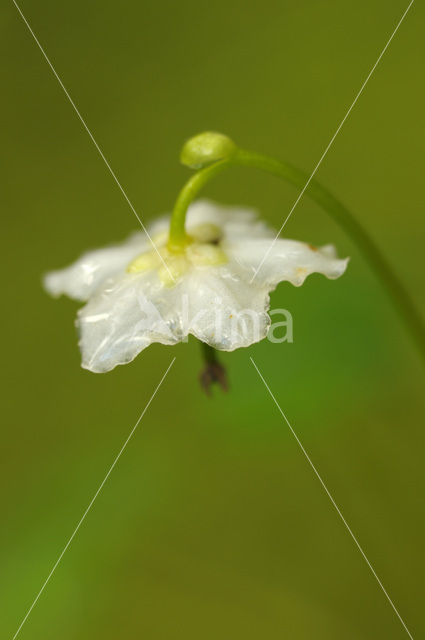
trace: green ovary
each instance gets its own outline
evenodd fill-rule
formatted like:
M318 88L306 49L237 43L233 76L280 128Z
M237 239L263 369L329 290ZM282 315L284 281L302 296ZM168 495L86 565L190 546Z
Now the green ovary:
M220 245L221 231L216 225L206 223L193 228L189 237L189 242L180 252L172 252L167 246L168 234L161 234L152 239L157 248L144 252L135 258L127 267L127 273L141 273L157 269L159 277L164 286L171 287L193 266L216 266L227 263L228 259Z

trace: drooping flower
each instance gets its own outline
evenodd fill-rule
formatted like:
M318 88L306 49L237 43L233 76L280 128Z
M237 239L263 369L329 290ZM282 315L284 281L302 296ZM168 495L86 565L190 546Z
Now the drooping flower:
M128 363L153 342L171 345L186 339L190 334L218 350L230 351L253 344L266 336L271 322L268 313L270 302L269 293L283 280L299 287L308 275L317 272L335 280L346 270L347 260L338 259L332 246L317 248L298 241L277 239L255 277L256 269L269 249L275 234L252 211L233 207L222 207L207 201L197 201L189 208L186 225L189 241L182 251L174 252L168 248L169 217L160 218L150 226L149 233L158 250L154 250L146 235L139 231L120 244L84 253L72 266L46 274L44 281L45 289L54 296L65 295L88 303L79 311L77 319L83 367L94 372L106 372L121 364Z

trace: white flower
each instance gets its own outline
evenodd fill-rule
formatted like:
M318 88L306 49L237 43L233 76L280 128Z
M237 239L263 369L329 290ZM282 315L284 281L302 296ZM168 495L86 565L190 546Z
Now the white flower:
M77 324L79 328L83 367L95 372L105 372L132 360L153 341L171 345L183 340L190 334L217 349L228 351L247 346L264 338L270 325L269 308L269 293L283 280L299 287L310 273L319 272L331 279L338 278L345 270L348 261L337 259L333 246L326 246L319 249L297 241L282 239L276 241L253 281L252 277L274 238L274 232L257 219L253 211L230 207L221 207L207 201L198 201L189 208L186 229L192 240L183 253L170 253L167 247L169 217L156 220L149 230L160 255L155 251L144 233L138 232L120 244L86 253L76 262L65 269L47 274L44 281L46 290L54 296L65 294L74 299L88 301L78 314Z

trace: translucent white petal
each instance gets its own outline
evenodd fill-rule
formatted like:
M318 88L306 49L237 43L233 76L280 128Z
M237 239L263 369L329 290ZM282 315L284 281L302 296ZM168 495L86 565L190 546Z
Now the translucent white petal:
M274 231L263 221L258 219L258 214L255 210L243 208L236 206L221 206L214 202L206 200L197 200L188 209L186 220L186 227L189 234L193 228L201 224L209 223L219 226L223 232L223 236L230 239L233 238L250 237L257 238L274 238ZM169 229L170 216L166 215L157 219L149 228L149 233L154 236Z
M220 267L191 267L176 285L169 287L163 285L156 272L144 274L126 274L107 283L79 312L77 324L79 328L83 367L95 372L104 372L132 360L145 348L153 342L171 345L183 340L190 334L218 349L229 351L249 345L262 339L266 336L270 322L267 312L269 304L268 287L258 284L250 285L245 275L238 273L238 266L228 264Z
M257 282L272 287L276 286L280 281L288 281L297 286L302 285L307 276L313 273L320 273L331 279L337 278L343 274L349 259L337 259L334 247L330 245L319 248L298 241L278 239L271 248L271 240L255 239L239 239L241 240L225 243L223 248L226 253L250 274L250 280L261 264L253 283ZM262 264L261 263L267 253L267 256Z
M145 274L127 274L107 282L105 287L96 294L78 313L77 324L80 334L79 344L82 352L82 366L94 372L105 372L113 369L116 365L130 362L145 348L154 341L164 344L176 344L181 338L181 324L178 317L178 301L180 285L170 288L164 288L155 271Z
M192 334L202 341L219 350L232 351L241 347L246 347L263 339L267 334L271 322L267 312L269 305L269 287L257 283L249 284L246 274L235 264L228 264L220 267L199 267L192 270L186 277L186 289L189 312L183 327L183 334Z
M132 259L142 252L150 248L150 244L144 232L138 232L133 234L122 243L84 253L76 262L63 269L47 273L44 277L43 281L45 289L54 297L65 294L74 299L85 301L93 294L106 279L124 270Z

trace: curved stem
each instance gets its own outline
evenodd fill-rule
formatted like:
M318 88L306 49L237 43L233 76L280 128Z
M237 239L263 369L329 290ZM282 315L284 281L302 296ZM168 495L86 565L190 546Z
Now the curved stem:
M309 197L323 208L345 231L355 243L380 279L390 297L397 311L404 321L425 360L425 329L421 318L410 296L372 239L345 206L324 187L314 179L309 180L309 174L285 162L254 152L238 149L232 156L201 169L190 178L179 194L173 212L170 228L170 250L180 250L186 242L186 235L184 227L187 208L206 184L214 177L230 166L244 166L256 168L283 179L304 191Z
M177 252L182 250L187 242L187 235L185 231L185 224L187 209L191 203L206 184L214 177L220 173L226 168L232 164L226 159L214 163L196 172L186 183L181 190L176 201L173 211L170 224L169 243L169 247L171 251Z

